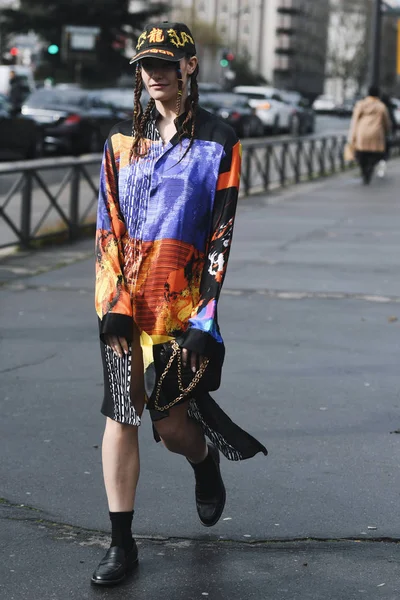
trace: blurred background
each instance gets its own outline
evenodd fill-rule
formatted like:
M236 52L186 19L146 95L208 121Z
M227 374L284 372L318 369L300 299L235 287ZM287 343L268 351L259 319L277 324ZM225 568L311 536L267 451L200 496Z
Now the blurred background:
M6 120L20 131L21 120L33 122L37 131L31 132L30 143L14 151L0 142L0 158L37 157L48 151L77 154L101 150L108 129L117 121L132 116L134 73L129 61L145 22L162 20L185 21L195 34L200 64L200 99L203 106L231 124L242 137L285 134L300 135L345 130L356 100L363 96L378 70L381 90L389 99L395 125L400 124L399 0L91 0L90 4L75 0L0 0L0 116L3 128L0 132L2 139ZM377 60L377 32L379 32L379 54ZM7 130L7 140L17 136ZM378 5L380 17L377 25L376 12Z

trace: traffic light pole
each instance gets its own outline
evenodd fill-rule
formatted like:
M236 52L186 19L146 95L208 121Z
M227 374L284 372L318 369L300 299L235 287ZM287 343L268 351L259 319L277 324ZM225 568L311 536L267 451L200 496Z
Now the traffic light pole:
M373 10L374 10L372 26L372 55L370 79L370 84L379 87L380 81L380 72L381 50L381 36L382 14L382 0L375 0Z
M379 86L380 80L381 50L382 40L382 19L385 17L398 17L400 22L400 9L387 4L382 0L374 0L373 11L373 16L371 36L371 49L370 49L372 60L371 59L370 78L370 84ZM400 35L398 38L398 55L400 58ZM399 29L399 22L397 26Z

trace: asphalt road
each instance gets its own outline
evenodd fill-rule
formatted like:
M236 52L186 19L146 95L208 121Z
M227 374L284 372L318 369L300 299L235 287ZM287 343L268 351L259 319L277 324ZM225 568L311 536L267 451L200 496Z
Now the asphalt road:
M241 199L228 273L220 303L220 321L227 348L223 385L215 396L232 418L265 443L270 453L242 463L221 463L229 497L222 520L211 531L199 527L194 509L192 474L181 458L169 453L153 441L149 419L145 418L140 433L142 472L133 528L141 543L142 568L114 597L156 598L193 600L207 596L216 600L279 600L385 598L396 600L400 597L398 544L400 537L398 452L400 423L399 407L400 237L398 226L400 163L392 160L387 178L364 188L355 172L273 194ZM0 265L0 275L5 284L0 290L1 369L0 396L2 400L0 486L3 543L0 552L0 597L9 600L94 598L98 591L89 589L88 576L108 543L109 522L102 480L100 450L103 420L99 412L102 382L93 299L93 239L73 246L5 259Z

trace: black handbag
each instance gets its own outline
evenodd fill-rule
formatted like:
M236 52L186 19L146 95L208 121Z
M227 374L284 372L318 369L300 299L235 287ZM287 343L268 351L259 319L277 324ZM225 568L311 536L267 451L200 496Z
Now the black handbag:
M169 342L153 346L153 353L156 372L156 381L154 389L150 399L150 407L160 411L165 411L171 408L175 405L197 395L198 394L218 389L220 385L221 375L221 369L212 364L209 358L205 358L202 364L197 371L193 373L189 364L183 365L181 353L181 348L175 339Z

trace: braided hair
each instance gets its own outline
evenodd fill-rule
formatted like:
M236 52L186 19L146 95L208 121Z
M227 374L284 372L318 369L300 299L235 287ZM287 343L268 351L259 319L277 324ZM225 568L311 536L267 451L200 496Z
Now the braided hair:
M196 123L196 119L199 103L199 92L197 78L199 71L199 65L197 64L195 69L190 78L190 93L186 99L185 106L186 117L182 125L179 136L180 142L185 135L189 136L190 140L189 144L184 154L178 162L181 162L189 151L194 141Z
M134 110L132 132L133 141L130 152L129 161L130 163L134 155L137 158L146 156L147 152L147 149L144 143L144 132L147 121L155 105L155 101L151 98L147 106L145 111L144 111L140 100L143 89L143 81L142 79L140 63L139 62L136 68L135 80L134 103Z
M140 101L143 88L143 84L140 62L136 66L134 101L134 113L132 131L133 140L130 152L129 163L135 158L146 157L148 149L145 143L145 129L151 113L155 105L155 100L151 98L144 112ZM186 116L179 133L180 142L184 136L188 136L190 140L188 147L179 162L184 158L190 149L193 143L195 134L196 118L199 102L199 95L197 79L199 71L199 67L197 64L194 71L190 76L190 93L186 99L185 104L185 108ZM178 82L178 92L176 106L176 112L177 118L180 114L181 110L183 87L182 75L178 64L177 72Z

